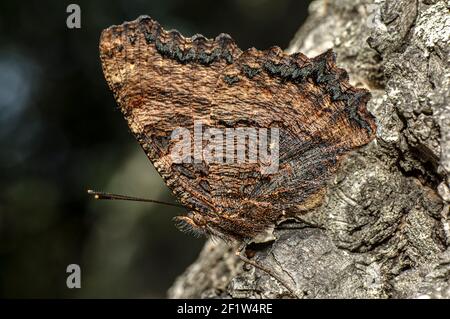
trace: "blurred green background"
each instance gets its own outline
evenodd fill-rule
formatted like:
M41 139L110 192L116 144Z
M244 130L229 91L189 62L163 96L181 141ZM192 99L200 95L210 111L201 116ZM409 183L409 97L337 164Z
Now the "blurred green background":
M98 39L102 29L147 14L158 20L166 29L176 28L186 35L201 33L211 38L222 32L229 33L243 49L253 46L262 50L276 44L284 49L306 17L309 1L290 0L170 1L129 0L113 1L77 1L81 8L81 29L67 29L66 24L66 7L74 1L4 1L0 3L0 290L0 297L28 297L163 298L172 282L196 257L204 241L179 232L173 225L172 217L184 213L183 209L141 203L92 201L85 193L88 188L152 198L171 202L175 201L129 131L104 80L98 56ZM73 263L81 265L81 289L67 289L66 284L66 266Z

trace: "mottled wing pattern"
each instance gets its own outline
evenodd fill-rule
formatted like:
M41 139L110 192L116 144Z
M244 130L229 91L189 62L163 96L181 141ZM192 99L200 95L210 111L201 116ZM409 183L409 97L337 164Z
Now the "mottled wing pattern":
M373 116L366 110L366 104L370 98L368 91L350 86L346 71L336 67L334 54L329 51L313 59L309 59L301 53L286 55L277 46L266 51L250 49L242 53L234 64L227 67L222 76L228 79L233 77L233 83L219 82L211 116L214 121L226 122L233 126L245 119L253 125L260 127L280 127L280 173L260 179L248 191L248 196L260 202L268 201L279 211L291 209L296 212L314 207L320 202L325 190L326 183L337 168L342 155L371 141L375 135L376 126Z
M208 181L206 168L199 164L194 171L184 165L173 165L169 153L171 132L177 127L184 127L192 130L194 119L208 122L212 95L222 69L236 58L241 52L227 35L221 35L212 41L200 35L185 40L176 30L168 32L162 29L158 23L145 16L136 21L109 28L102 33L100 44L101 60L106 79L133 133L158 171L181 202L189 208L198 211L204 209L213 210L212 202L208 192L203 191Z
M376 124L365 107L370 96L367 91L349 86L347 72L336 67L334 54L330 51L311 60L301 54L286 55L277 47L264 51L252 49L242 52L228 35L220 35L214 39L207 39L200 35L185 39L176 31L164 31L156 21L142 17L137 20L103 30L100 42L101 59L105 77L133 133L162 177L183 205L196 214L188 219L190 223L211 232L238 239L251 238L278 219L282 215L306 210L319 204L325 191L326 184L344 154L371 141L375 137ZM179 164L173 163L170 154L174 142L169 138L176 127L186 128L193 132L194 121L202 121L204 128L234 128L239 127L280 128L279 155L279 171L275 174L261 174L261 163L189 163Z

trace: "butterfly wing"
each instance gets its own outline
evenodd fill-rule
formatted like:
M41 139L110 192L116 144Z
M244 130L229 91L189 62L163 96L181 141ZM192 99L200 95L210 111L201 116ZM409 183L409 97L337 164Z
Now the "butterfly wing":
M167 32L156 22L147 17L141 17L136 21L109 28L103 31L100 41L100 50L103 70L108 83L123 114L131 130L164 180L183 204L189 208L196 211L213 210L213 203L207 190L207 168L201 163L195 165L195 170L192 166L173 164L169 152L171 145L170 137L175 128L182 127L192 131L195 120L208 122L212 95L221 70L241 53L228 36L222 35L211 41L199 35L186 40L176 31Z
M316 206L322 199L327 181L336 169L342 156L349 151L367 143L375 137L375 121L365 108L369 95L367 91L349 86L346 71L336 68L333 52L328 52L312 60L301 54L286 55L277 47L264 52L253 49L242 52L228 35L220 35L212 40L199 35L184 39L177 31L167 32L156 22L147 17L142 17L135 21L111 27L103 31L100 42L101 61L106 79L131 130L155 167L182 204L196 213L197 223L215 232L237 238L250 238L278 219L283 212L296 212ZM210 128L225 133L234 132L231 139L225 134L226 141L214 140L228 151L231 145L232 158L236 158L239 133L248 138L257 134L258 144L264 130L268 149L265 157L259 156L262 146L258 145L258 151L249 148L242 160L209 161L195 155L214 143L204 139L197 141L196 129L204 136ZM174 162L172 155L177 143L172 134L177 127L189 131L191 157L182 163ZM268 166L276 171L267 171Z

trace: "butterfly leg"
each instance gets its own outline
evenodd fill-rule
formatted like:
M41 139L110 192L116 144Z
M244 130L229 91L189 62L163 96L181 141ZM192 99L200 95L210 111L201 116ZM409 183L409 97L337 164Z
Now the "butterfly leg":
M247 242L243 242L239 247L237 251L236 250L236 255L244 262L266 273L270 276L274 278L279 282L296 298L298 298L298 295L296 293L294 288L285 280L279 276L276 272L269 268L255 261L251 260L245 256L245 249L248 243Z

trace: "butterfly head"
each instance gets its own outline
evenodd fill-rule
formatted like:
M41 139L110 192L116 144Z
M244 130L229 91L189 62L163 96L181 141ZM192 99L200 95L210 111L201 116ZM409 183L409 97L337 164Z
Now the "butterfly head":
M207 234L207 222L204 217L200 214L195 212L190 212L184 216L179 216L175 217L175 224L179 230L185 232L190 233L197 237Z

